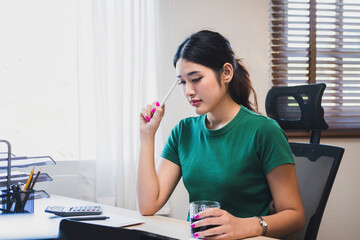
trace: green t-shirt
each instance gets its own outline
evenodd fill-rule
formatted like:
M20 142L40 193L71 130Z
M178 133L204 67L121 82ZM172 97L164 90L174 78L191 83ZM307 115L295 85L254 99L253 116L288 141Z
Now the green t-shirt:
M234 119L221 129L213 130L208 129L205 123L206 115L187 118L181 121L174 127L162 152L162 157L173 162L181 167L184 184L189 194L190 201L203 200L212 200L217 201L221 204L221 208L238 217L262 216L269 214L269 204L272 198L266 176L272 169L280 165L289 163L294 164L293 157L285 134L276 121L253 112L241 105L240 110Z

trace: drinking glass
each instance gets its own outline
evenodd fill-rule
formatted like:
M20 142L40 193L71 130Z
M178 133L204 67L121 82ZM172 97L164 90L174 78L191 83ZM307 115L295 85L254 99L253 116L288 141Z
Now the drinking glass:
M203 201L195 201L190 203L190 224L194 223L193 222L201 220L202 219L194 219L195 216L199 213L209 208L220 208L220 203L215 201L201 200ZM211 228L218 226L216 225L206 225L208 226L204 226L193 228L191 228L191 233L192 235L200 231L204 231Z

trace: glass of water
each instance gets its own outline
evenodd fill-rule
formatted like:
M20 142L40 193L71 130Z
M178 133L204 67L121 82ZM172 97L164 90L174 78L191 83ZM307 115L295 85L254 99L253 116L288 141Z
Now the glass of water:
M204 200L202 201L195 201L190 203L190 209L189 207L190 213L190 224L200 220L202 219L194 219L195 216L199 213L209 208L220 208L220 203L215 201L212 201ZM193 228L191 228L191 233L192 235L196 233L197 232L204 231L211 228L218 226L216 225L206 225L208 226L204 226Z

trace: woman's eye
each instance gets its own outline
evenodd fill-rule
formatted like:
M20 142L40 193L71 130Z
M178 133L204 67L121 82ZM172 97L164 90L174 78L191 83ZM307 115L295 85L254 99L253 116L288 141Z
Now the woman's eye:
M192 82L197 82L201 80L203 78L201 77L193 79L192 78Z
M178 82L178 86L179 85L185 84L185 81L183 81L179 80Z

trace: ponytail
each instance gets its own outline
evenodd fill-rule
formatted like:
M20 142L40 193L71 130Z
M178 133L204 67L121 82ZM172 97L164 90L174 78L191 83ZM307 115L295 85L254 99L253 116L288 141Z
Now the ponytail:
M252 84L250 80L249 74L247 70L242 63L240 59L235 59L234 73L232 81L230 81L228 89L231 97L237 104L242 105L251 110L255 112L258 112L258 108L257 99L256 93L252 86ZM254 104L250 101L250 97L252 95L254 100Z

